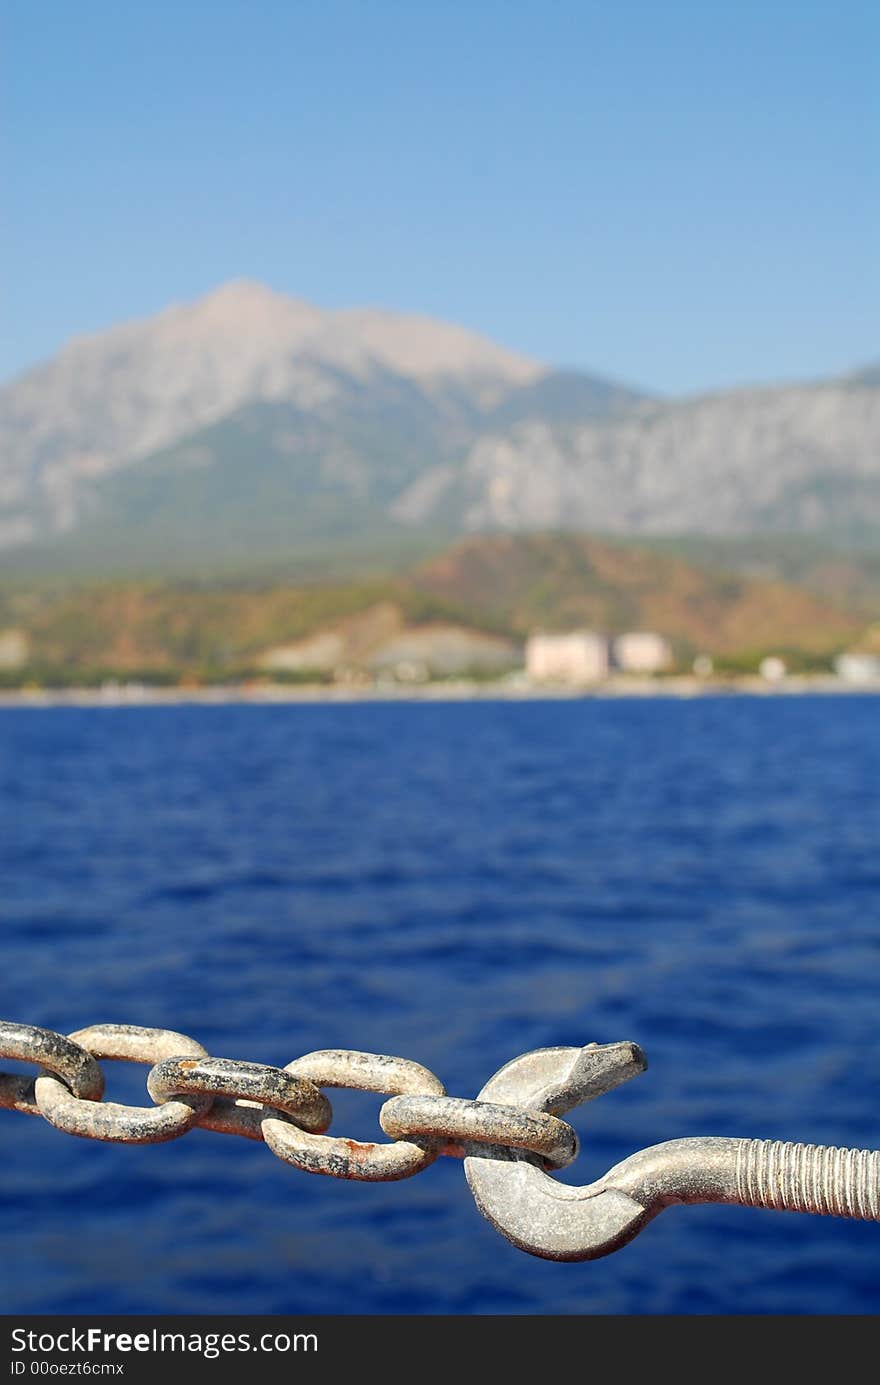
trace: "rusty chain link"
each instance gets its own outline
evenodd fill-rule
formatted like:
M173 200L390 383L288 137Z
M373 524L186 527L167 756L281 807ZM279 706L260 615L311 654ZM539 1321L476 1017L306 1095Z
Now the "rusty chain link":
M508 1105L446 1097L402 1096L386 1101L380 1112L380 1124L386 1133L397 1138L442 1137L447 1141L445 1152L462 1156L485 1154L478 1146L487 1145L526 1150L541 1156L547 1167L561 1168L571 1163L578 1153L578 1139L572 1127L555 1116L541 1112L523 1111Z
M152 1143L168 1141L186 1132L211 1105L210 1097L181 1095L178 1099L150 1107L136 1107L98 1100L88 1100L74 1094L59 1076L45 1074L35 1078L34 1089L37 1110L55 1127L73 1135L99 1140L129 1143ZM96 1059L132 1061L152 1065L174 1053L193 1058L207 1055L202 1046L186 1036L169 1031L121 1025L95 1025L72 1033L68 1038Z
M395 1181L411 1176L432 1164L441 1151L437 1142L414 1142L404 1139L386 1143L366 1143L343 1138L308 1133L292 1124L284 1124L267 1115L262 1124L263 1138L276 1156L304 1171L360 1181ZM419 1094L429 1100L444 1096L445 1088L436 1076L418 1063L394 1057L343 1050L323 1050L306 1055L288 1064L285 1070L311 1080L321 1086L369 1091L384 1094Z
M74 1096L93 1101L101 1099L104 1089L103 1073L92 1055L77 1043L58 1033L36 1026L0 1021L0 1057L35 1063L62 1079ZM35 1098L34 1080L0 1072L0 1105L23 1111L30 1114L41 1114Z
M488 1080L474 1101L450 1097L438 1077L415 1061L352 1050L322 1050L299 1057L282 1068L212 1056L195 1040L171 1030L99 1023L66 1035L32 1025L0 1021L0 1058L33 1063L39 1070L35 1077L0 1072L0 1107L39 1116L58 1129L83 1138L134 1144L156 1143L178 1138L196 1126L264 1142L278 1158L307 1172L360 1181L391 1181L410 1177L444 1155L460 1158L479 1210L514 1246L544 1258L570 1260L596 1259L626 1244L667 1205L718 1202L880 1221L880 1152L738 1138L694 1137L669 1141L634 1153L593 1183L580 1187L558 1183L549 1173L570 1163L578 1152L577 1134L560 1116L645 1070L646 1059L637 1045L627 1042L534 1050L515 1058ZM326 1134L333 1116L324 1088L348 1088L385 1095L378 1121L391 1142L362 1142ZM150 1066L146 1083L153 1107L105 1102L101 1060L127 1060Z

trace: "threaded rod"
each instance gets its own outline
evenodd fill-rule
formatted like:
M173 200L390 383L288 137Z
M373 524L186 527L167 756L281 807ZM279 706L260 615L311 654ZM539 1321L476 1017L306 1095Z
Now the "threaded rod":
M880 1221L880 1152L766 1140L743 1140L737 1153L736 1170L737 1200L744 1205Z

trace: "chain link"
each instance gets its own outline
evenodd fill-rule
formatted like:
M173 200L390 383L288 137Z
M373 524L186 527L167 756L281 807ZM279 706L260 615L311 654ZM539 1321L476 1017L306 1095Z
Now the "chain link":
M119 1024L95 1024L67 1036L34 1026L0 1021L0 1057L36 1063L41 1070L35 1078L0 1072L0 1107L43 1117L57 1129L84 1138L131 1144L157 1143L177 1138L196 1127L264 1142L278 1158L306 1172L359 1181L393 1181L409 1177L432 1164L440 1154L461 1158L477 1150L488 1157L520 1157L529 1150L541 1165L559 1167L571 1161L578 1149L574 1129L554 1116L502 1104L449 1098L440 1079L425 1067L408 1059L353 1050L321 1050L301 1056L283 1068L211 1056L199 1042L176 1031ZM372 1092L391 1098L381 1109L380 1122L390 1142L363 1142L325 1133L332 1121L332 1108L323 1088L343 1088ZM102 1100L105 1083L99 1060L126 1060L149 1065L146 1085L154 1107L129 1106Z
M496 1103L466 1100L448 1097L400 1096L386 1102L381 1109L379 1120L384 1132L397 1138L428 1137L442 1138L446 1142L443 1152L463 1158L478 1155L487 1156L486 1146L520 1149L540 1155L547 1168L560 1168L572 1163L578 1152L578 1139L572 1127L555 1116L536 1111L526 1111Z
M160 1103L186 1095L229 1098L247 1101L268 1110L276 1109L288 1115L309 1131L321 1132L327 1129L332 1118L332 1108L315 1084L306 1078L298 1078L270 1065L205 1056L196 1058L174 1057L163 1060L152 1068L147 1079L147 1090L155 1102Z
M103 1073L92 1055L67 1037L50 1030L31 1025L0 1021L0 1057L36 1064L61 1078L75 1096L88 1100L100 1100L104 1090ZM35 1080L4 1073L0 1077L0 1104L32 1114L41 1114L37 1105L34 1090Z
M441 1151L436 1141L395 1140L391 1143L366 1143L344 1138L312 1135L290 1124L284 1125L268 1116L263 1123L263 1134L266 1142L277 1157L307 1172L360 1181L396 1181L413 1175L433 1163ZM367 1091L390 1095L412 1094L430 1102L445 1096L445 1088L438 1078L420 1064L404 1059L349 1050L324 1050L307 1054L287 1065L286 1071L308 1076L319 1085Z
M186 1132L211 1105L210 1097L184 1096L159 1106L139 1107L84 1099L75 1095L61 1079L54 1075L40 1075L34 1082L35 1098L39 1112L55 1127L75 1136L106 1141L128 1143L157 1143L176 1138ZM171 1031L124 1025L95 1025L72 1033L68 1038L96 1059L132 1061L152 1065L174 1053L193 1057L208 1056L203 1047L186 1036Z

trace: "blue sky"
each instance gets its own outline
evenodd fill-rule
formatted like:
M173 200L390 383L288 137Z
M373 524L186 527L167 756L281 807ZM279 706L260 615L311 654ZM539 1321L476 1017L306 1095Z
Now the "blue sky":
M68 337L199 295L229 278L247 276L330 307L366 303L446 317L542 358L677 394L743 382L823 375L879 357L880 8L874 3L797 1L570 0L154 0L145 5L106 0L0 0L3 59L3 378L50 354Z

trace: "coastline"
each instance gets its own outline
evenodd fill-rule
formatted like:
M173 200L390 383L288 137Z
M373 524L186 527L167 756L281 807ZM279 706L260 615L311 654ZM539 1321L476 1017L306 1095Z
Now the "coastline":
M824 675L793 675L772 683L754 674L725 680L690 676L649 677L623 676L588 685L537 683L512 679L492 681L454 680L421 683L333 684L261 684L152 687L141 684L112 684L94 688L43 689L33 688L0 691L0 709L73 707L92 708L118 708L127 706L337 704L393 702L541 701L589 699L672 698L682 699L737 696L868 695L880 693L880 680L860 683Z

